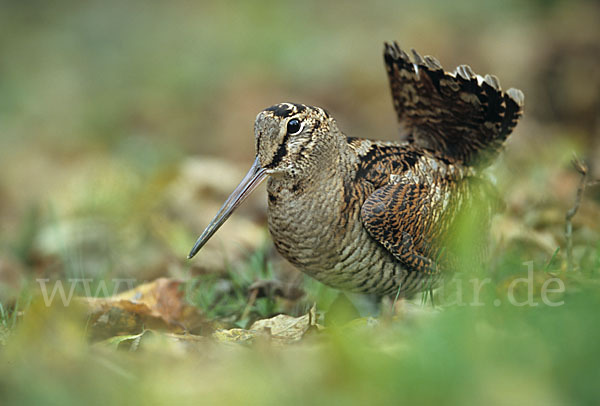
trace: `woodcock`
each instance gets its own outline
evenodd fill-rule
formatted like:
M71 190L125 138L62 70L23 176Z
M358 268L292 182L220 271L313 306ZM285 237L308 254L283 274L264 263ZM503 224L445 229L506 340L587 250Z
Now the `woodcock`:
M445 72L435 58L412 51L412 58L395 44L385 43L384 57L394 105L401 128L400 142L385 142L347 136L341 132L334 118L324 109L295 103L281 103L268 108L258 114L255 123L256 158L247 175L227 200L191 250L189 258L193 257L239 205L264 179L268 178L268 227L278 252L303 272L332 287L356 292L405 296L437 286L441 280L462 266L451 238L460 238L458 218L476 216L481 235L468 242L481 251L489 226L489 219L498 205L492 197L494 188L481 171L493 161L522 114L524 96L520 90L512 89L503 92L496 77L475 75L468 65L460 65L453 73Z

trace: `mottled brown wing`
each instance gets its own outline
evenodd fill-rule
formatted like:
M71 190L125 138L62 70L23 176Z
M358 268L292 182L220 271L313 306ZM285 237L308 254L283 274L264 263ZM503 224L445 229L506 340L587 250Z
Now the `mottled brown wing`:
M499 207L490 190L491 185L483 179L470 176L459 181L451 182L440 180L430 183L424 180L417 182L406 178L397 183L390 183L375 190L366 200L361 209L361 218L364 226L373 238L381 244L410 270L425 274L435 274L443 270L454 270L459 262L468 258L457 258L465 255L483 257L487 240L488 226L491 215ZM461 251L460 246L468 245L468 252Z
M389 184L378 189L370 195L362 206L361 213L363 224L372 237L382 245L410 270L416 271L427 274L437 273L436 260L439 256L442 248L439 242L442 238L441 234L448 226L441 223L433 224L436 217L441 220L438 215L442 210L443 198L435 187L421 183L402 183Z
M445 72L439 62L431 56L421 57L414 49L412 59L395 43L385 43L384 58L390 84L395 109L404 134L411 141L421 146L441 152L445 156L462 162L467 165L487 165L500 150L504 141L512 131L522 113L524 98L523 93L516 88L502 92L498 79L490 74L483 77L474 74L468 65L460 65L453 73Z

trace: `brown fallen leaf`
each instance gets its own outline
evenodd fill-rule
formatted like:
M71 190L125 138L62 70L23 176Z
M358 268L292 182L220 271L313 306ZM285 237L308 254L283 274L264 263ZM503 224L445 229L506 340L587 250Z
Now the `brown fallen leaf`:
M147 283L125 292L108 298L97 298L87 297L78 299L89 307L88 331L92 340L105 339L115 336L137 334L148 328L176 332L192 331L206 326L198 310L184 301L184 293L181 287L182 281L165 278L159 278L152 282Z
M183 300L184 291L181 289L182 281L165 278L159 278L151 282L137 286L136 288L124 292L113 297L113 299L129 301L133 303L146 305L150 311L149 315L162 318L168 323L172 323L180 321L188 305Z
M316 323L316 308L314 305L307 314L299 317L294 317L282 314L266 319L259 320L253 323L249 330L236 328L227 330L217 330L211 336L218 341L222 342L243 343L250 343L259 337L269 338L272 342L279 344L289 344L300 341L311 328L319 330L323 328Z

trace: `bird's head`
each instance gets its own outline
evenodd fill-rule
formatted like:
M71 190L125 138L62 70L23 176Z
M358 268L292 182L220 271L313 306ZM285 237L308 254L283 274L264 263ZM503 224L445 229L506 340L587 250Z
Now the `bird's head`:
M335 151L334 145L340 134L334 120L322 108L290 103L280 103L261 111L257 116L255 123L256 158L252 166L244 178L232 193L211 222L196 242L189 254L189 258L193 257L250 193L269 175L274 176L307 176L319 170L319 165L329 158Z
M255 123L256 156L259 164L267 174L295 176L312 168L325 158L324 155L331 150L331 141L335 139L336 129L335 123L326 111L318 107L307 106L302 104L280 103L264 110L258 114Z

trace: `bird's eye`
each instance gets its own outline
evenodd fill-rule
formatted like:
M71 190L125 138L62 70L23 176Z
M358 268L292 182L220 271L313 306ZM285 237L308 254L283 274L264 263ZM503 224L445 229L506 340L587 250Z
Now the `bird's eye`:
M295 135L301 132L302 128L302 126L301 122L297 119L291 119L287 124L287 134L290 135Z

